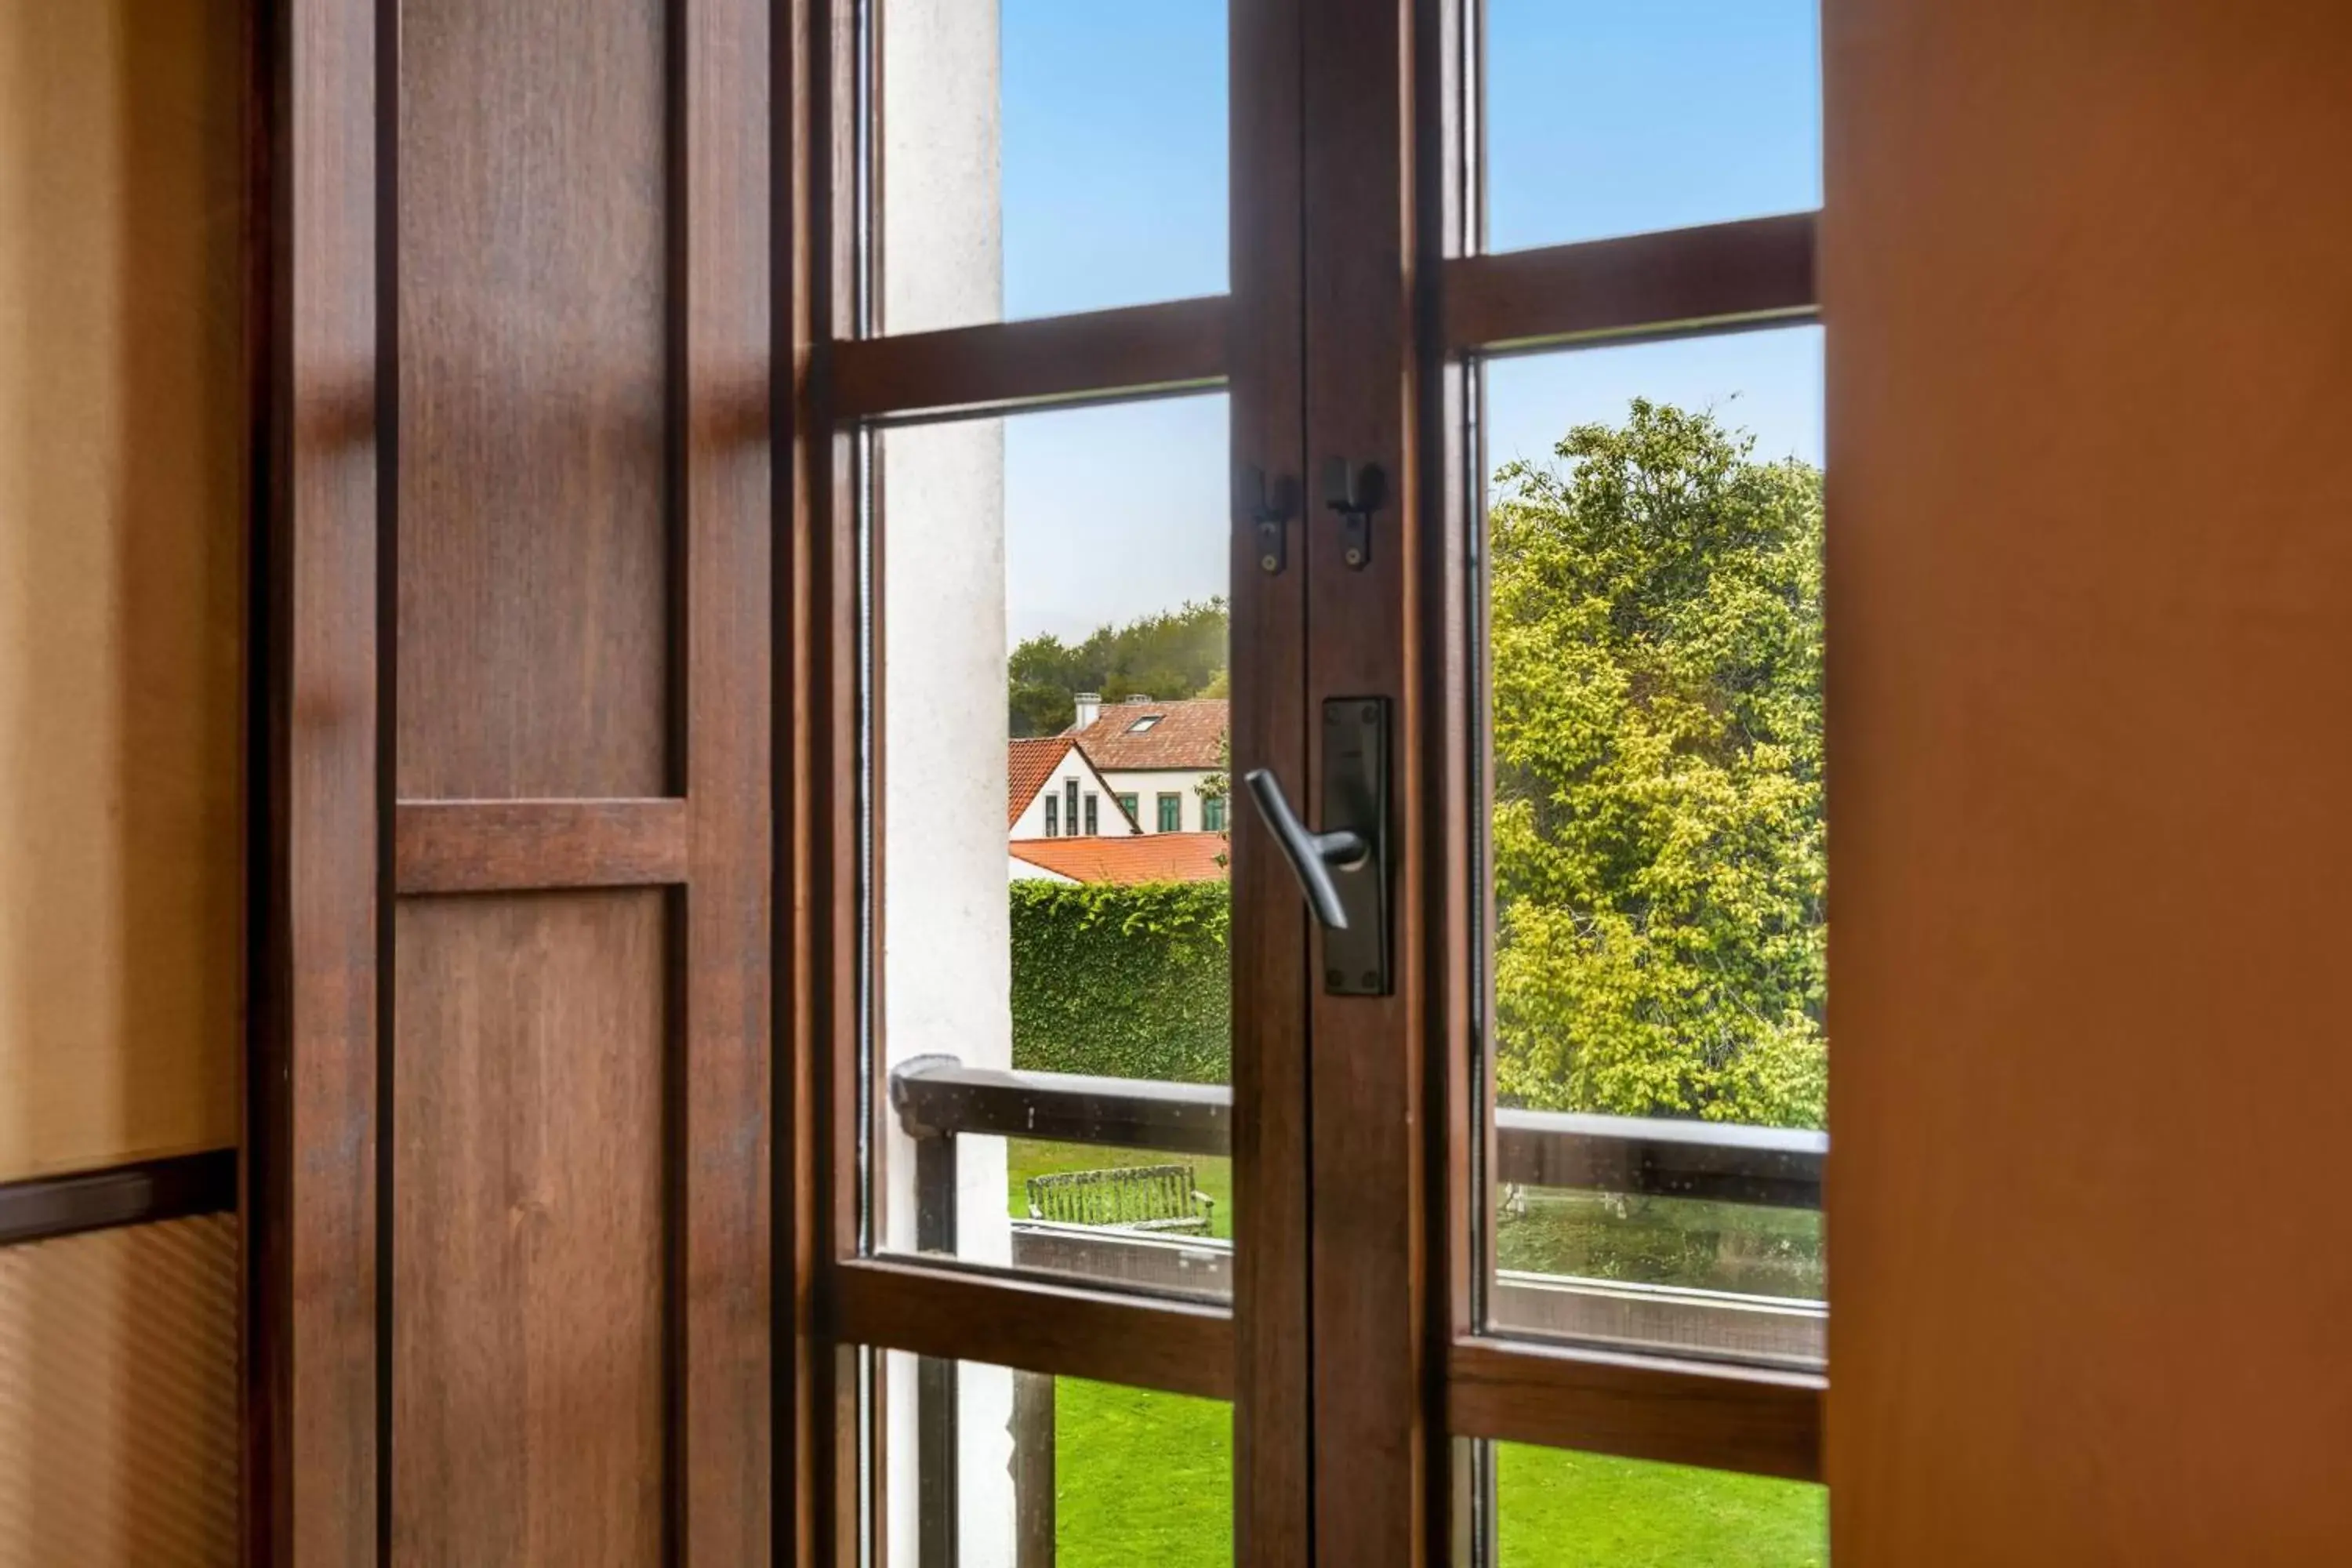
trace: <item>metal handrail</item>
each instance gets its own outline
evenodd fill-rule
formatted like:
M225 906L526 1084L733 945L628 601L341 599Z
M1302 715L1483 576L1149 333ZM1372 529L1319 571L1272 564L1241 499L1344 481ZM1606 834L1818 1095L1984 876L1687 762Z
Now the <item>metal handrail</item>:
M1823 1132L1721 1123L1503 1108L1494 1115L1493 1176L1498 1183L1818 1210L1829 1141ZM1230 1087L968 1067L950 1056L926 1056L901 1063L890 1075L889 1096L903 1131L919 1141L970 1133L1193 1154L1224 1154L1230 1150L1233 1101Z

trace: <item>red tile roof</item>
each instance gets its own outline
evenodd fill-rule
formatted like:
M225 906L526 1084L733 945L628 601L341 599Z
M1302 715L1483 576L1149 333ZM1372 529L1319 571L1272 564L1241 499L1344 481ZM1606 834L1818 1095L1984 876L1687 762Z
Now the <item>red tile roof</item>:
M1048 737L1011 739L1008 743L1008 792L1007 822L1009 829L1056 769L1075 741L1066 734Z
M1074 733L1078 745L1097 769L1116 771L1208 770L1220 767L1222 743L1228 726L1228 702L1216 698L1160 702L1132 701L1104 705L1096 722ZM1157 715L1160 721L1140 733L1129 733L1137 721Z
M1171 833L1128 837L1104 837L1016 840L1007 846L1013 855L1031 864L1081 882L1144 883L1223 879L1227 868L1218 861L1229 849L1224 834L1216 833Z

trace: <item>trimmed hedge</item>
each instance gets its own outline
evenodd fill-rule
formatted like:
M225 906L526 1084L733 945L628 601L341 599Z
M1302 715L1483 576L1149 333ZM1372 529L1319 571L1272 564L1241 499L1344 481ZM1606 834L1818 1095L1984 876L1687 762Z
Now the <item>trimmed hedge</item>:
M1013 1050L1016 1068L1192 1082L1224 1082L1230 1074L1230 888L1225 881L1119 885L1011 882Z

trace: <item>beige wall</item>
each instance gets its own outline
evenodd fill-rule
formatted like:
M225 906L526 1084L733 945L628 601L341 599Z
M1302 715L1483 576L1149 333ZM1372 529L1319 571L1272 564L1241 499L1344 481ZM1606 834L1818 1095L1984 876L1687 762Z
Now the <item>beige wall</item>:
M2352 1134L2352 5L2325 0L1826 0L1825 52L1832 904L1829 1482L1838 1565L2313 1564L2352 1561L2352 1275L2343 1163Z
M8 0L0 5L0 1179L235 1142L241 1002L241 365L239 295L241 22L233 0Z

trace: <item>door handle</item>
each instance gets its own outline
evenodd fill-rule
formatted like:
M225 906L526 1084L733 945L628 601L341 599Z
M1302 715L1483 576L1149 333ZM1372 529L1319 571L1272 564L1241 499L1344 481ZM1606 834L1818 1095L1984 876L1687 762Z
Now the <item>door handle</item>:
M1260 767L1244 778L1259 812L1286 858L1318 922L1329 931L1348 930L1348 913L1332 874L1334 868L1350 868L1363 860L1369 847L1361 835L1347 828L1318 833L1307 828L1289 805L1273 772Z
M1253 769L1244 781L1323 930L1324 989L1333 995L1382 995L1390 993L1390 883L1388 816L1388 701L1381 698L1334 698L1324 701L1320 779L1322 832L1308 829L1293 810L1270 769Z

